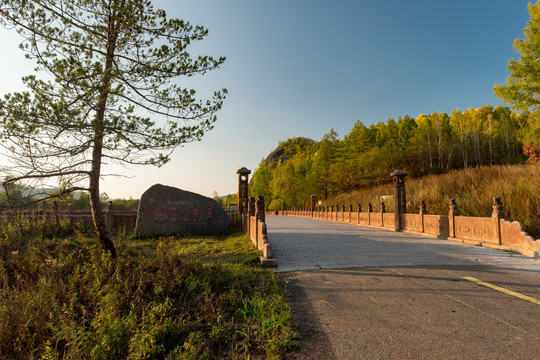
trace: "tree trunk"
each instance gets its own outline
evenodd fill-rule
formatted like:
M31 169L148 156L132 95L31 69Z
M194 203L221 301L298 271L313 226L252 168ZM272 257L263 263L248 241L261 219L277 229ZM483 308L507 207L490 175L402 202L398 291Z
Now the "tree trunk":
M94 141L94 146L92 156L92 169L89 176L89 196L93 221L97 235L103 250L110 252L113 258L116 258L116 251L113 243L111 239L109 229L107 228L105 216L101 206L99 186L102 152L102 142L103 136L98 136Z
M102 82L103 88L99 96L96 112L96 118L94 124L95 137L93 147L91 169L89 177L89 192L92 215L95 228L97 235L103 249L111 253L114 259L116 256L116 251L106 224L105 217L101 206L99 188L99 184L101 172L102 157L104 133L105 115L106 107L110 89L111 81L111 73L113 66L113 61L118 33L117 28L117 21L115 18L116 13L114 10L109 20L109 30L107 46L107 54L105 58L105 67Z

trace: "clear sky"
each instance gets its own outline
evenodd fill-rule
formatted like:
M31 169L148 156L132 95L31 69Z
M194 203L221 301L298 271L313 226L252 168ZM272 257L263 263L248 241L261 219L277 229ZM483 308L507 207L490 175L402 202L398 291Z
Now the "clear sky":
M260 162L282 141L292 137L303 136L318 140L333 127L342 137L348 133L357 119L367 125L406 115L416 117L421 113L450 112L454 109L476 108L487 104L500 105L492 90L494 83L503 83L508 75L507 60L517 56L512 46L514 39L521 37L529 17L526 0L338 0L330 1L308 0L154 0L155 7L165 9L169 17L177 17L209 29L209 36L192 47L192 55L227 56L227 62L216 71L187 82L205 95L226 87L229 93L214 129L199 142L189 144L174 152L171 162L161 168L147 167L120 169L129 178L106 178L101 187L112 198L137 198L153 184L160 183L211 196L216 190L220 196L237 192L237 169L244 166L254 171ZM20 77L33 71L31 66L17 47L19 40L15 32L0 28L2 47L0 54L0 94L21 90Z

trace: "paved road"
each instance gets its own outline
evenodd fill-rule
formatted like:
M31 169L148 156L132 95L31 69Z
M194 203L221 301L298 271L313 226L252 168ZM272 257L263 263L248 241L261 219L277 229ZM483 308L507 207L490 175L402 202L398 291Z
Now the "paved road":
M298 351L290 356L294 359L537 359L540 353L540 259L532 259L505 252L470 246L448 241L343 224L300 218L267 216L269 237L279 262L277 270L285 280L295 316L296 328L300 337ZM474 279L485 282L479 285Z

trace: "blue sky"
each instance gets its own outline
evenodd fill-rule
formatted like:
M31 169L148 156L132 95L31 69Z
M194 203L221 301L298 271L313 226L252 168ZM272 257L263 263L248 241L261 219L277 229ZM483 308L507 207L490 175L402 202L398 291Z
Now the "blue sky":
M254 171L260 161L282 141L294 136L305 136L318 140L333 127L342 137L348 133L356 120L369 124L406 115L416 117L421 113L440 112L502 104L492 91L494 83L503 83L508 75L506 67L509 59L517 56L512 46L514 39L521 37L529 17L526 0L388 0L384 1L368 0L345 1L283 0L264 1L246 0L155 0L155 7L165 9L169 17L177 17L209 29L209 37L193 46L191 53L228 57L222 68L204 76L180 82L199 91L202 96L225 87L229 93L214 129L198 143L188 144L174 153L170 163L159 169L148 167L119 169L108 168L109 172L122 172L128 178L108 178L102 184L102 190L114 198L138 197L153 184L160 183L211 196L215 190L220 195L237 192L237 169L244 166ZM0 94L21 89L19 77L32 72L32 64L25 64L15 33L0 29L4 49L0 55Z

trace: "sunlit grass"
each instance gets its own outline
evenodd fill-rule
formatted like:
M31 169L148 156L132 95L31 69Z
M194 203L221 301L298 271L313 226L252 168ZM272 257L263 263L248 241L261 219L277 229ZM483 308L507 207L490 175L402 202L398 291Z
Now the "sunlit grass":
M100 250L97 240L77 232L61 238L41 237L36 230L35 235L25 236L19 232L4 231L0 239L0 358L11 359L41 358L46 359L163 359L280 358L291 346L292 333L290 309L278 276L260 267L257 261L259 254L247 238L239 234L217 237L166 237L150 239L140 239L123 236L116 239L118 258L114 260Z

